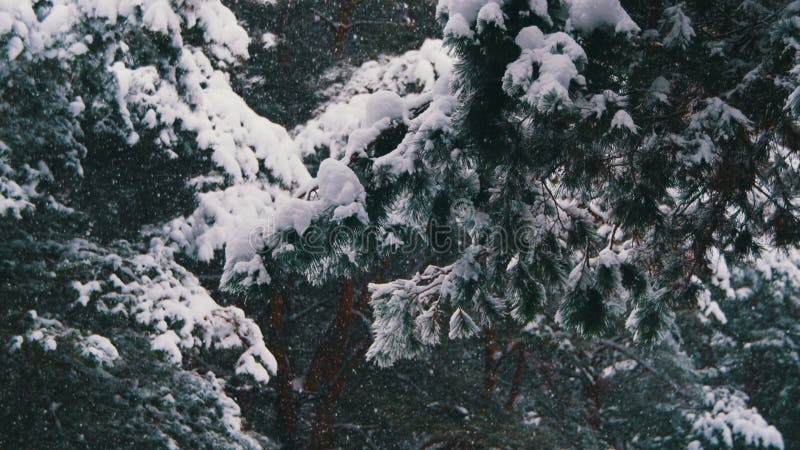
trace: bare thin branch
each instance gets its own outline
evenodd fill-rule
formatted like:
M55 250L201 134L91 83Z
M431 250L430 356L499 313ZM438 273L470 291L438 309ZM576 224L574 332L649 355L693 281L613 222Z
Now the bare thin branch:
M333 30L337 29L337 28L343 24L341 24L334 21L318 10L314 8L311 8L311 11Z

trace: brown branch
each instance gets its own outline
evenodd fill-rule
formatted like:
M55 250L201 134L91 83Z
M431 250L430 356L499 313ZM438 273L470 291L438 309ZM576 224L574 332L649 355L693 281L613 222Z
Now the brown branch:
M314 8L311 8L311 11L318 17L333 30L336 30L340 24L335 22L331 19L318 10Z
M301 318L307 314L315 310L323 305L328 302L329 298L324 298L314 303L299 311L289 315L286 320L290 322L295 321Z
M512 382L507 401L505 407L508 411L512 411L517 400L520 394L522 375L525 363L525 356L524 347L521 342L517 342L515 345L517 353L516 366L512 378Z
M599 339L599 341L605 345L634 360L645 369L650 372L676 390L676 392L681 392L681 388L673 380L654 368L654 367L645 361L640 357L631 349L627 347L610 340L604 339Z
M485 363L486 379L484 385L485 389L491 391L496 387L498 378L498 369L500 365L501 359L494 356L500 352L497 342L496 332L492 329L485 330Z
M588 393L592 403L589 420L590 425L594 430L599 431L602 427L602 417L601 412L603 403L602 396L605 387L602 375L598 375L596 366L597 362L596 358L592 358L591 365L591 381L588 387Z
M613 249L615 242L615 236L617 231L619 227L619 223L615 223L615 224L611 233L610 237L609 248L613 250Z
M556 209L556 217L558 221L562 228L562 229L566 229L562 221L560 216L559 211L563 211L567 215L569 214L559 205L557 200L554 194L547 185L546 181L542 179L541 183L542 185L550 196Z
M356 21L352 23L347 26L349 28L355 28L359 26L368 25L388 25L399 26L399 24L395 22L387 20L366 20L364 21Z

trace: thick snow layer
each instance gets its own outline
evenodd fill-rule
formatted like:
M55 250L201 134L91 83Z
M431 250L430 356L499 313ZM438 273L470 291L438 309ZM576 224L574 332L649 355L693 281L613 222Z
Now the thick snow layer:
M534 49L544 47L545 43L545 36L538 26L529 26L520 30L515 39L515 43L522 49Z
M83 356L93 360L102 365L111 366L113 365L115 360L119 358L119 352L109 339L103 336L94 334L85 339L81 351Z
M201 150L205 150L221 171L213 189L198 188L198 208L191 214L165 226L165 235L173 245L202 260L209 260L229 242L247 235L253 225L262 223L272 209L275 195L311 180L288 133L281 127L258 115L231 89L227 75L221 69L246 57L249 38L230 11L217 0L54 0L52 8L39 17L33 10L33 1L0 1L0 41L9 37L6 51L21 59L50 58L68 65L87 51L92 37L81 30L86 27L108 34L109 48L93 46L92 53L108 64L98 70L108 70L116 86L116 99L108 103L117 108L125 121L130 145L138 142L143 129L153 130L158 137L155 144L172 157L180 157L188 135ZM24 183L7 175L19 170L4 164L10 151L3 144L0 148L0 214L21 217L22 212L32 209L37 181L44 176L31 170ZM139 35L144 31L165 34L179 60L179 70L165 72L154 65L133 65L143 60L116 35ZM67 107L71 114L79 115L88 107L79 96ZM202 48L185 45L185 34L202 37ZM79 291L79 303L87 304L92 292ZM254 271L255 279L264 279L265 271ZM89 286L74 285L79 290Z
M181 22L181 18L173 11L168 2L164 0L160 0L150 4L144 9L144 13L142 19L145 27L152 31L161 33L167 35L175 34L180 32Z
M640 30L620 4L619 0L563 0L569 6L569 23L571 27L581 32L590 33L596 29L602 27L611 27L618 33L634 33Z
M690 43L695 36L695 32L691 24L691 20L684 14L682 4L665 9L665 13L668 17L668 23L672 23L670 29L662 41L666 47L675 47L685 49Z
M705 405L711 409L698 415L693 415L689 417L693 422L693 431L716 448L734 448L735 441L742 440L748 447L784 449L784 443L781 433L773 426L768 424L755 408L748 408L746 404L746 397L741 394L723 389L713 389L709 387L704 387Z
M717 153L715 141L722 141L734 139L738 129L750 129L752 122L740 110L728 104L717 96L706 100L706 108L692 114L689 125L683 135L676 138L676 142L686 149L683 158L687 164L697 164L704 161L711 162L717 157Z
M78 301L82 306L86 306L90 300L90 298L93 293L100 292L102 289L100 282L96 280L94 280L84 284L78 281L74 281L72 284L72 288L78 292Z
M7 57L12 60L17 58L26 50L26 58L67 56L68 52L62 50L83 39L83 35L75 32L75 27L82 22L93 21L103 24L114 25L124 21L127 27L139 26L170 37L173 44L179 47L183 44L182 32L199 28L210 51L218 59L232 63L238 58L246 58L249 39L244 29L238 25L232 12L218 0L189 0L184 2L161 0L56 0L52 2L52 7L44 17L39 18L33 8L35 2L28 0L5 0L0 3L0 37L12 33L8 38L10 43L7 49ZM140 18L136 11L143 11Z
M275 206L275 198L282 195L288 195L264 180L258 180L235 185L222 189L216 189L198 194L198 206L191 215L173 220L164 227L165 235L182 250L203 261L208 261L213 258L216 251L225 249L227 245L247 239L248 235L259 226L264 226L268 224Z
M319 185L319 198L323 201L331 205L348 205L355 202L364 202L366 195L364 188L353 171L342 162L332 159L327 159L322 162L317 178Z
M367 100L364 115L362 122L362 126L370 126L383 119L396 120L402 121L406 114L406 107L402 99L397 93L383 90L371 94Z
M470 26L470 25L461 14L455 14L449 18L443 30L444 37L463 38L471 38L475 35Z
M395 92L405 98L431 89L438 78L444 73L450 73L453 63L441 40L427 39L418 50L411 50L399 56L380 56L375 60L364 63L349 75L348 81L343 84L335 84L325 91L325 95L334 102L344 101L356 94L376 92L380 90Z
M450 80L454 61L444 49L441 41L427 40L419 50L410 51L398 57L365 63L355 71L347 83L337 88L340 92L322 111L318 116L295 130L295 140L302 155L307 156L322 148L327 148L333 158L345 161L355 155L363 156L368 145L388 126L402 118L409 125L410 131L399 146L388 154L375 159L375 169L392 176L413 170L417 144L432 145L432 140L437 136L445 136L451 128L449 117L457 106L457 98L450 96ZM428 107L416 118L408 120L409 111L428 103ZM393 92L397 97L382 91ZM381 113L370 112L377 110Z
M268 381L264 374L275 374L278 365L266 348L261 331L253 321L245 316L241 309L217 304L194 276L173 261L173 250L154 238L149 252L124 258L83 241L74 241L71 258L98 258L110 260L117 269L104 278L87 282L72 282L80 297L90 291L97 296L97 301L87 305L103 313L128 317L137 322L150 336L152 349L164 353L168 361L178 365L183 359L183 352L192 348L217 349L239 349L243 351L237 364L237 371L251 374L259 381ZM83 354L105 365L117 358L113 345L99 336L90 337L81 346ZM53 323L39 322L55 330ZM43 340L53 333L41 332ZM34 331L45 328L39 324Z
M377 61L367 62L354 71L349 80L343 85L335 85L327 92L333 99L323 107L317 117L294 129L295 140L300 156L312 155L320 148L327 147L334 158L345 159L349 155L363 151L366 146L392 120L404 120L409 109L418 106L428 99L438 80L452 71L452 61L439 40L427 40L419 50L413 50L392 58L382 57Z
M247 349L237 362L236 374L246 374L252 376L257 382L266 383L270 380L270 369L272 374L276 373L277 367L276 361L263 342L261 342Z
M269 267L265 267L259 252L265 249L278 253L286 249L273 239L283 231L292 230L303 235L315 219L330 211L332 221L339 221L353 217L366 224L370 221L365 208L366 192L355 173L345 163L329 157L321 163L317 178L307 185L308 190L316 193L312 196L310 192L301 199L284 194L277 195L274 204L264 210L263 214L253 215L250 221L240 221L243 226L229 228L237 232L228 238L219 240L227 242L226 261L222 284L230 289L253 284L268 284L272 281L269 272ZM229 284L237 278L238 286ZM224 228L220 228L219 232L224 232Z
M634 134L638 133L638 127L634 123L632 118L626 111L622 110L618 110L612 119L611 124L611 129L617 129L626 130Z
M459 104L458 99L453 95L449 95L449 74L439 81L429 106L424 112L411 121L408 132L402 142L390 153L375 159L374 164L375 169L390 176L397 176L403 173L412 173L415 169L416 153L420 147L431 147L438 141L450 139L454 134L451 118Z
M317 200L285 199L280 202L274 216L277 229L294 228L302 234L316 216L329 209L333 209L333 220L340 220L353 216L357 218L363 223L368 223L368 218L364 206L366 196L364 188L353 171L345 164L330 157L321 163L317 179Z
M483 6L479 11L477 19L477 29L478 33L483 32L487 25L492 25L498 29L505 30L505 17L498 3L490 2Z
M211 62L201 51L186 51L182 55L180 66L185 72L178 86L160 78L153 67L132 69L119 62L110 67L118 81L123 116L132 117L131 106L141 111L155 110L159 125L163 127L168 145L176 141L175 130L177 126L197 134L197 145L212 150L212 160L236 180L254 179L260 171L266 171L288 184L306 181L309 177L302 163L295 155L294 144L285 129L256 114L231 88L227 77L224 73L213 68ZM186 92L186 98L179 94L181 90Z
M364 121L366 106L370 94L357 94L350 99L340 103L333 103L326 106L324 111L318 116L295 130L295 141L298 145L299 152L304 156L315 154L317 149L325 148L329 149L331 157L344 158L351 133L359 129Z
M167 355L168 360L174 364L179 364L182 360L182 354L179 347L179 344L181 340L179 336L172 330L167 330L167 331L154 337L151 342L151 347L153 350L161 352Z
M515 41L522 51L518 59L508 65L503 78L503 88L509 95L522 97L527 103L541 110L551 109L554 99L565 104L571 104L569 89L572 81L583 82L578 69L586 63L586 54L573 38L562 32L546 35L535 25L520 30ZM534 67L538 73L534 80Z
M218 1L197 1L191 2L193 7L191 12L187 14L185 19L189 28L194 28L195 22L203 28L205 42L209 44L211 52L215 57L221 60L231 62L240 57L247 57L250 39L246 31L239 25L233 12Z
M440 0L437 6L437 17L446 13L448 20L444 28L444 35L451 37L472 37L474 33L472 29L476 24L480 12L483 7L491 2L496 4L496 0ZM491 12L487 10L487 15Z
M496 2L496 0L440 0L437 6L437 15L446 14L452 18L453 16L460 15L467 23L475 23L478 17L479 12L483 6L489 3Z
M92 36L81 31L86 25L106 34L120 33L142 33L140 29L166 34L179 58L179 71L162 73L153 65L134 66L131 62L140 60L124 42L91 51L106 61L117 87L116 105L126 124L129 144L137 143L142 129L156 129L158 137L156 144L171 156L179 158L181 131L187 131L195 137L197 146L209 152L212 159L234 183L258 183L261 188L268 175L290 188L310 180L287 131L253 112L230 87L228 77L220 68L246 58L249 38L232 13L218 0L55 0L51 8L38 17L30 0L0 2L0 40L8 37L7 52L14 58L50 58L68 63L88 51ZM215 250L222 247L233 221L230 216L249 209L248 219L262 211L251 186L238 191L209 194L207 203L201 198L199 212L174 234L180 244L194 247L193 252L208 260ZM0 150L0 214L19 216L24 210L31 209L37 177L28 175L31 184L21 185L5 175L15 169L2 164L8 149L3 146ZM184 44L183 34L200 32L204 42L203 49ZM228 216L220 212L220 202L245 197L242 190L248 193L243 205L229 206ZM87 106L79 96L69 104L68 110L74 115L82 114ZM228 219L225 224L199 219L200 211L215 219ZM190 237L204 238L188 244ZM210 227L203 233L201 222Z
M537 16L544 19L549 23L552 22L548 13L548 4L547 0L529 0L529 7L532 12Z

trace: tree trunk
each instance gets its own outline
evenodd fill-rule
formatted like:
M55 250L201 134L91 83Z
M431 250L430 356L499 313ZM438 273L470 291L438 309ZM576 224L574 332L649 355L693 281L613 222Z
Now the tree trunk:
M343 358L346 353L353 321L353 312L355 305L354 281L350 278L343 280L335 317L331 330L331 337L317 351L309 371L307 385L316 389L321 386L326 391L317 409L314 428L312 435L311 448L318 449L330 448L332 441L332 426L336 404L350 375L343 373ZM323 346L326 350L321 351Z
M320 450L332 448L333 443L333 423L335 416L336 406L340 398L343 391L356 367L364 361L367 350L370 344L370 340L368 338L353 355L347 363L343 365L331 384L329 389L321 401L317 409L316 416L316 420L309 447L312 450Z
M517 352L516 366L512 378L512 382L508 398L505 406L508 411L512 411L517 399L519 396L521 387L522 375L525 363L525 359L524 346L519 342L514 345Z
M332 447L333 437L333 422L335 417L337 403L355 368L364 361L371 340L368 336L359 348L355 350L349 360L345 361L345 355L347 354L356 313L364 312L369 304L370 294L366 284L363 285L361 295L355 301L355 281L351 278L346 278L341 284L335 319L323 343L317 349L310 365L304 388L308 390L323 390L324 394L317 409L310 445L311 449L324 449ZM390 266L390 262L387 258L372 279L379 279Z
M279 37L277 51L279 64L284 65L290 64L291 60L291 47L285 43L287 42L286 35L286 29L288 24L290 9L288 0L278 1L277 5L280 12L280 19L277 23L277 26L272 31Z
M273 291L270 296L268 311L268 329L270 349L275 357L278 364L278 372L275 378L276 388L278 392L278 412L281 438L289 449L297 447L297 425L298 417L296 393L293 388L293 372L289 358L283 342L283 296L278 291Z
M339 6L339 10L337 18L338 22L334 30L333 50L336 55L341 56L344 54L344 50L347 37L350 27L350 17L352 12L353 2L352 0L340 0Z
M589 420L590 425L595 431L599 431L602 426L601 409L602 411L602 397L603 385L602 376L598 376L596 370L594 370L595 376L589 387L589 395L592 401L592 411Z
M354 292L354 283L352 278L348 278L343 284L333 328L333 333L332 352L325 368L325 379L331 381L335 378L342 365L342 359L346 351L353 320L353 309L355 305Z
M499 351L496 334L493 329L485 330L485 365L486 379L484 385L485 389L490 391L494 389L496 386L498 378L499 358L496 356Z
M313 450L320 450L332 448L333 436L333 430L334 408L336 401L333 397L332 392L329 392L321 401L316 411L316 419L309 448Z
M333 378L340 367L342 358L345 352L351 327L354 304L354 287L352 279L346 279L341 284L336 313L330 332L325 334L321 343L317 348L311 361L304 385L304 390L316 392L325 381L332 382Z

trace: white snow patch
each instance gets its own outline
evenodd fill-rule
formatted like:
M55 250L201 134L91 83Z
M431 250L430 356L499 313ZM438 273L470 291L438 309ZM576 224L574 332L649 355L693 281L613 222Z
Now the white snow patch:
M617 129L626 130L633 134L637 134L638 128L634 123L632 118L626 111L622 110L618 110L612 119L611 124L611 129Z
M578 82L582 80L578 68L586 63L586 54L573 38L562 32L545 35L538 27L532 26L521 29L514 41L522 50L518 59L508 65L503 78L503 90L511 96L521 96L527 103L541 110L546 110L554 106L548 96L553 96L564 104L570 104L569 87L573 80ZM534 79L534 67L538 67L538 76Z
M335 206L334 215L334 220L341 220L348 217L355 216L365 224L369 221L366 211L363 206L366 198L366 192L355 173L342 162L329 158L321 163L317 179L319 184L319 197L326 205Z
M479 11L477 18L477 29L478 33L482 33L486 28L486 26L490 24L501 30L505 30L505 17L498 3L494 2L490 2L483 6Z
M622 7L619 0L564 0L569 6L569 25L576 30L586 33L590 33L598 28L608 26L614 28L615 32L620 33L636 33L641 30L633 21L627 13Z
M397 93L389 91L384 90L373 93L367 100L364 115L361 122L363 126L372 126L377 122L384 119L395 120L403 120L406 114L406 106L402 99Z
M101 291L101 285L99 281L94 280L84 284L78 281L73 281L71 287L78 292L78 298L77 302L86 307L93 293Z
M278 36L273 33L268 32L261 35L261 42L264 49L271 49L277 46L278 42Z
M93 334L84 341L81 346L81 354L85 357L93 360L99 364L107 366L113 366L115 360L119 358L119 352L109 339L103 336Z
M181 340L179 336L172 330L169 330L164 333L155 337L151 341L151 348L156 351L164 352L166 354L169 361L174 364L179 364L182 360L182 354L178 346Z

